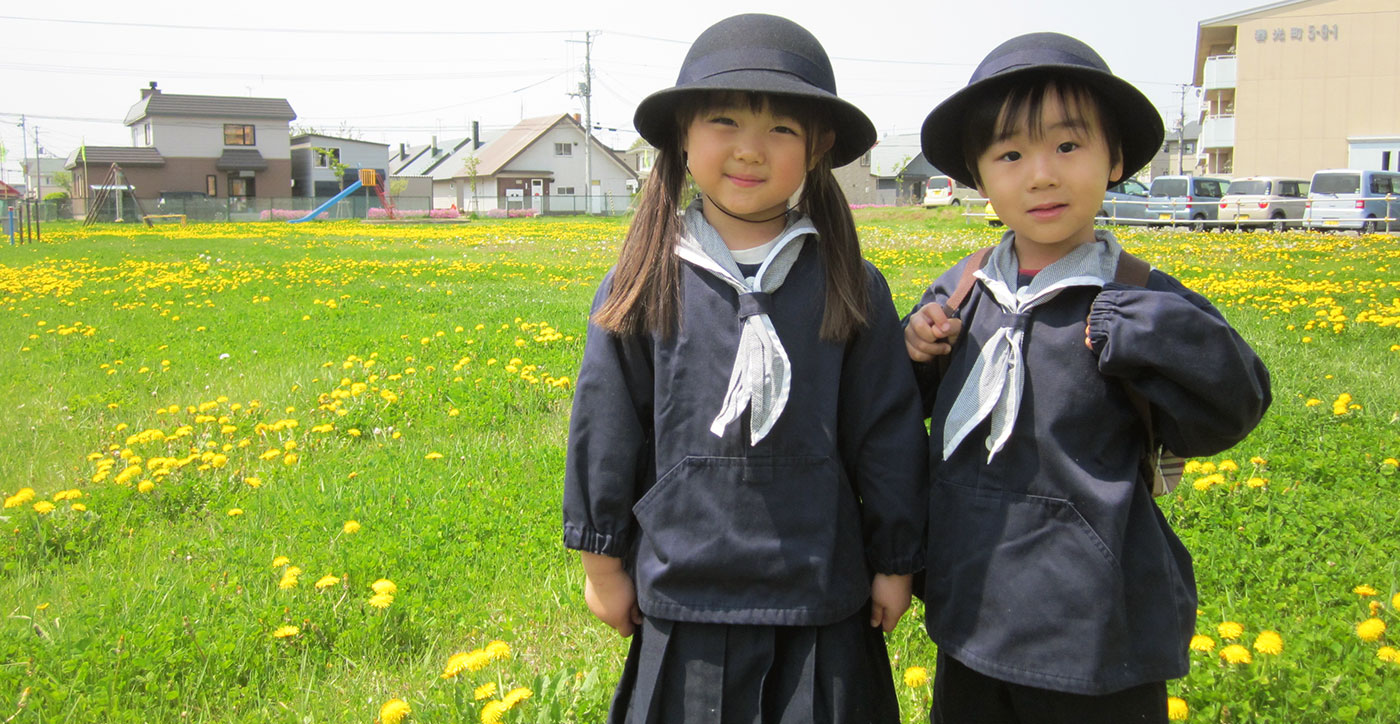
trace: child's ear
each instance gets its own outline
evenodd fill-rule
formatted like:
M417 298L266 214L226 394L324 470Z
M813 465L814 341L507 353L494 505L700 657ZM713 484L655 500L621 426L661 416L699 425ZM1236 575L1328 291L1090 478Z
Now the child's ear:
M1108 179L1109 184L1112 185L1122 180L1124 167L1121 158L1111 167Z
M833 131L828 130L822 132L818 137L811 157L809 160L809 171L815 169L823 157L830 151L834 144L835 136Z

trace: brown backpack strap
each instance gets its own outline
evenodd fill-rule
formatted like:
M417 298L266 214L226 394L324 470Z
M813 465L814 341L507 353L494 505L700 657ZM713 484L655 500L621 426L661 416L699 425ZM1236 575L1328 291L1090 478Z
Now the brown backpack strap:
M1151 268L1149 264L1141 259L1121 250L1117 263L1114 281L1123 284L1146 288Z
M943 310L948 317L956 317L976 282L975 273L985 265L989 252L995 247L985 247L976 251L967 257L967 262L964 266L958 283L952 294L943 305Z

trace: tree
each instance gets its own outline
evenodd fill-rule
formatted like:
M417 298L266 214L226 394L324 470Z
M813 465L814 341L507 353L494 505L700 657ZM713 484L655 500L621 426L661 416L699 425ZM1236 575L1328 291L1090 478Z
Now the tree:
M478 212L477 204L477 177L479 166L479 159L474 153L468 155L463 163L463 169L468 179L469 187L471 194L471 213L474 217Z
M52 175L53 182L61 188L66 196L71 196L72 192L72 174L65 170L54 171Z
M313 152L318 155L318 161L322 158L326 160L326 166L330 169L337 179L340 189L344 190L345 183L344 178L345 172L351 167L340 161L340 153L338 148L318 147L312 147Z

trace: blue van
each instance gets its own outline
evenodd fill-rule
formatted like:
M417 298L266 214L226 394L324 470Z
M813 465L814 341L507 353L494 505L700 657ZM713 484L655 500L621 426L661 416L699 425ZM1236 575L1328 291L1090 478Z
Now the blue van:
M1209 177L1181 176L1159 176L1152 180L1146 207L1146 220L1149 225L1160 226L1172 226L1189 224L1194 230L1215 229L1218 217L1219 203L1229 183L1228 179Z
M1353 169L1318 170L1313 176L1304 223L1305 228L1319 230L1352 229L1370 233L1382 231L1400 230L1400 172Z

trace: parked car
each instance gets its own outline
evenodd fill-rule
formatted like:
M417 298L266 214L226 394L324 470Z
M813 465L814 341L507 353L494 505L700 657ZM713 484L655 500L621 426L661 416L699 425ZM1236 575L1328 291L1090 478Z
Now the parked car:
M975 190L960 184L948 176L931 176L926 183L926 189L923 201L923 207L928 208L951 206L956 207L961 205L963 199L977 196Z
M1370 233L1400 229L1400 187L1400 172L1348 169L1320 170L1314 174L1309 192L1304 224L1308 229L1355 229Z
M1105 195L1103 206L1098 215L1100 223L1127 225L1142 225L1147 223L1147 205L1149 194L1147 187L1135 179L1129 178L1108 189Z
M1219 218L1224 228L1252 228L1266 227L1274 231L1282 231L1287 228L1300 226L1305 215L1310 182L1304 179L1263 176L1242 178L1231 181L1219 205Z
M1194 230L1214 229L1218 219L1219 203L1229 182L1224 178L1187 176L1160 176L1152 180L1147 207L1147 223L1156 226L1172 226L1189 224Z

